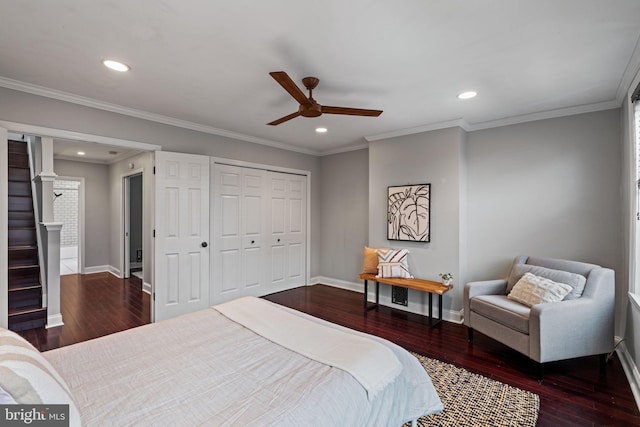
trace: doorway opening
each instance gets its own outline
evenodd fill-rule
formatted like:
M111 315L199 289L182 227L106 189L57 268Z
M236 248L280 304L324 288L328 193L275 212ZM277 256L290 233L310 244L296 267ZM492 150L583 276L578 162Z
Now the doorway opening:
M54 208L54 221L63 224L60 236L60 275L77 274L82 273L82 249L83 245L82 220L82 178L72 177L58 177L54 182L53 186Z
M132 276L136 277L143 281L143 223L143 173L140 171L135 171L130 174L123 176L123 193L124 241L123 278L129 278Z

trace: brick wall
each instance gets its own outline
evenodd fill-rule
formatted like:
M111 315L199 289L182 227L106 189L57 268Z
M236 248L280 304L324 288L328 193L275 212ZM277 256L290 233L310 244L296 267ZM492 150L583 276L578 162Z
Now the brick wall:
M78 246L79 187L80 181L70 181L56 180L53 187L56 194L62 194L62 196L57 197L54 202L54 221L63 223L60 239L61 239L61 246Z

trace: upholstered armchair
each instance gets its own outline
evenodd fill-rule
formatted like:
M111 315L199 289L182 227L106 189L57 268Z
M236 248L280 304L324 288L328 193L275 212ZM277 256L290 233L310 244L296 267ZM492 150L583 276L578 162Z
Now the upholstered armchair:
M468 327L469 341L473 341L474 329L518 351L539 363L538 375L542 374L542 363L597 354L604 355L614 350L614 306L615 286L614 271L594 264L547 258L520 256L515 258L508 279L466 283L464 290L464 324ZM555 282L569 284L571 291L561 301L539 303L530 307L507 296L526 272Z

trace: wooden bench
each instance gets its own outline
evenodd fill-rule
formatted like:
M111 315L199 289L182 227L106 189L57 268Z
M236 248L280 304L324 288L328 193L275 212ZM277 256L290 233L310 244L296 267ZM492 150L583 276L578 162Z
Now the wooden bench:
M379 283L427 292L429 296L429 302L428 309L430 326L433 327L442 321L442 295L454 287L451 285L445 285L439 282L422 279L410 278L379 278L374 274L362 273L359 278L364 281L364 304L365 310L369 310L379 306ZM374 304L369 304L368 299L368 280L376 281L376 295ZM433 294L438 294L438 319L435 323L433 322L432 299Z

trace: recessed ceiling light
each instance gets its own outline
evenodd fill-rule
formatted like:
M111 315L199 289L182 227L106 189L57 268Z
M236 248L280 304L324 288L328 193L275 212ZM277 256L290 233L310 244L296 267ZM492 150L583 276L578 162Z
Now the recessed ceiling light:
M325 133L327 132L327 128L323 127L319 127L314 130L318 133Z
M457 97L460 99L469 99L474 98L477 94L477 92L473 91L466 91L466 92L459 93Z
M77 155L82 156L84 156L86 153L83 151L79 151L78 150Z
M125 72L130 70L129 66L123 63L117 61L111 60L104 60L103 63L105 66L113 70L121 72Z

